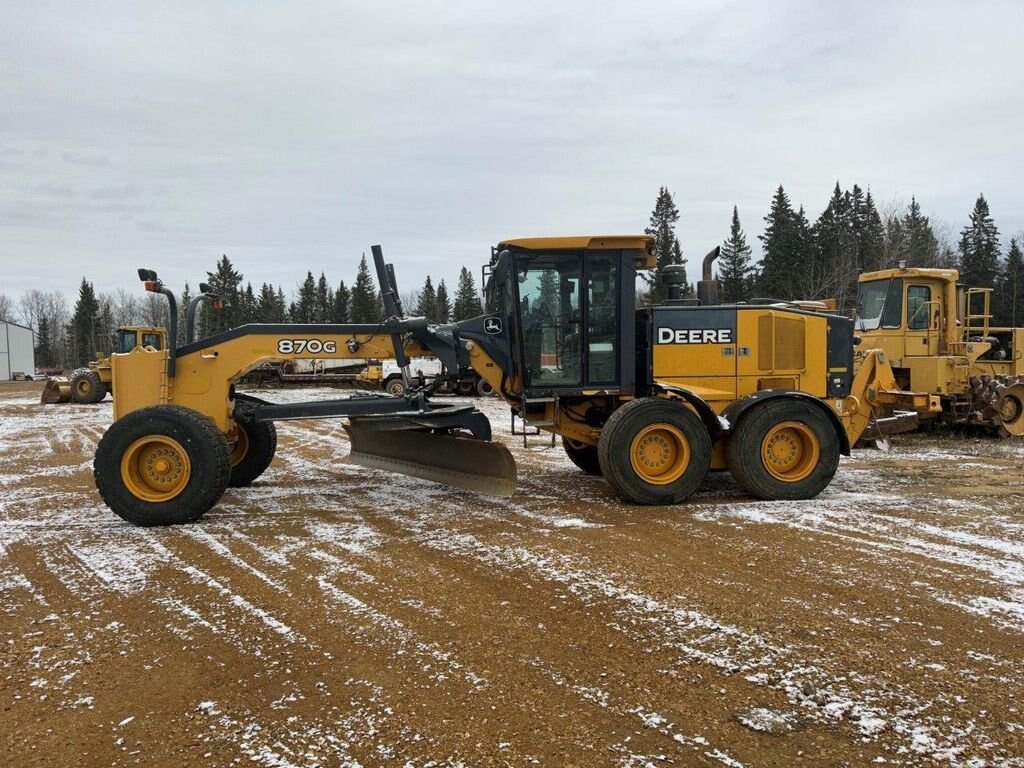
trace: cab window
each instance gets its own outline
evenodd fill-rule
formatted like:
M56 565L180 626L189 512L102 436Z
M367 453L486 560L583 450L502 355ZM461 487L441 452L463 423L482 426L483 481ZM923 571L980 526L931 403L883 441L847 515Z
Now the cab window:
M135 348L136 340L136 336L134 331L120 331L118 334L118 347L117 351L120 353L129 353Z
M887 329L900 329L903 316L903 280L895 277L891 282L886 296L884 309L881 318L881 327Z
M613 255L603 255L591 258L588 264L587 295L588 333L587 382L595 384L614 383L618 381L617 370L618 353L617 344L619 321L618 296L618 252Z
M145 347L151 347L157 350L161 350L161 339L160 334L152 333L144 333L142 336L142 345Z
M526 386L558 386L577 385L581 384L582 330L580 319L581 267L580 257L576 255L553 255L537 257L521 262L517 271L520 301L519 310L522 314L522 338Z
M931 290L928 286L910 286L907 291L907 326L909 330L924 330L930 328L930 312Z

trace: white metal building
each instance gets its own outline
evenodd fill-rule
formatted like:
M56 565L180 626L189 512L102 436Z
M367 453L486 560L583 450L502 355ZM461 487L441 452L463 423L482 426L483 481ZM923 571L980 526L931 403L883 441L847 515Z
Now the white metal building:
M14 373L21 373L31 375L35 373L34 350L33 334L30 328L9 322L0 321L0 381L12 380Z

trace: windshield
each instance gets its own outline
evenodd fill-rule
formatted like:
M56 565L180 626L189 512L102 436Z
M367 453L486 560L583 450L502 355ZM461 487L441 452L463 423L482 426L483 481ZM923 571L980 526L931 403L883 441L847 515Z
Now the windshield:
M860 287L857 309L857 326L862 330L871 330L879 328L887 294L891 281L886 279L862 283Z

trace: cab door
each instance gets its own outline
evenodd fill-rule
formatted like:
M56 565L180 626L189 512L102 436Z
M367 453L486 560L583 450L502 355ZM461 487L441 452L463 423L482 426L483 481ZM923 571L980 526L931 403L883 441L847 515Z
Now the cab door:
M938 344L940 332L940 315L938 299L941 298L936 286L930 283L908 281L906 287L905 306L905 321L904 352L905 356L934 356L938 354Z

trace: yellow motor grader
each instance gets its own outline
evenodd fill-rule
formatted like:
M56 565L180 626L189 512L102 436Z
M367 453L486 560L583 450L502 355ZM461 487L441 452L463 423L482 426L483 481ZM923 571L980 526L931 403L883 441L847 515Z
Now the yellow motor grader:
M74 371L70 377L59 376L51 378L47 383L41 395L41 404L65 403L71 401L82 404L98 403L104 399L108 392L112 392L112 365L109 357L101 356L96 360L89 362L87 366ZM166 331L162 328L135 326L120 327L115 333L114 353L126 354L138 347L149 347L157 351L163 350L166 346Z
M956 269L900 268L864 273L859 277L858 307L855 332L862 338L865 346L885 351L899 387L930 393L942 406L919 414L921 425L938 422L976 427L1004 436L1024 436L1024 328L1003 328L991 326L991 289L960 286Z
M636 272L656 266L649 236L518 238L499 243L485 269L487 315L441 326L404 316L394 274L377 245L372 250L387 318L382 324L246 325L201 340L159 350L144 345L111 357L115 420L100 441L93 464L98 493L117 515L141 526L194 521L214 505L228 486L247 486L269 466L277 446L275 420L345 417L354 464L391 470L490 494L510 495L515 488L516 466L506 446L491 441L490 422L474 405L430 398L440 381L397 397L382 392L358 392L337 400L274 404L235 391L235 381L260 364L314 356L319 359L396 358L402 367L414 356L435 355L452 376L472 370L508 402L515 422L560 436L567 455L583 471L603 475L621 499L640 504L676 504L694 493L710 470L730 470L742 489L762 499L805 499L820 493L832 479L840 458L860 436L912 429L929 398L898 390L884 355L874 351L854 377L854 333L850 319L789 306L719 306L710 265L718 249L705 259L699 306L679 298L682 275L671 272L672 292L665 306L636 308ZM176 338L176 300L154 271L138 270L147 290L163 293L171 304L169 338ZM879 410L897 411L902 404L907 412L877 420Z

